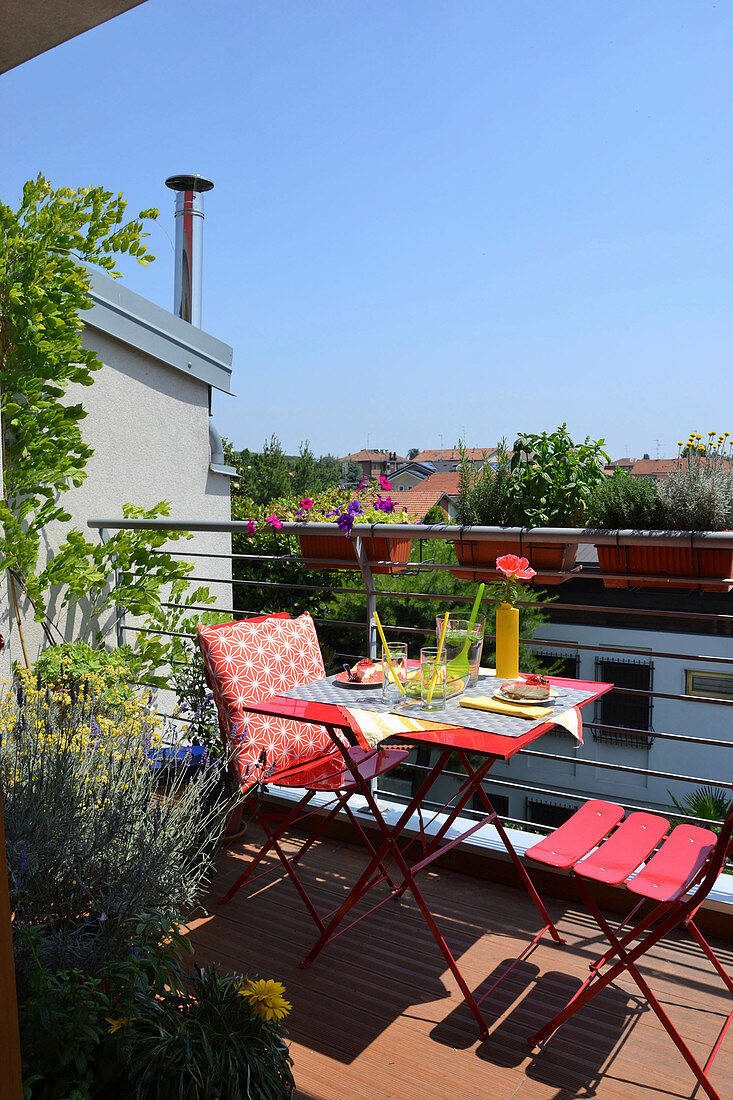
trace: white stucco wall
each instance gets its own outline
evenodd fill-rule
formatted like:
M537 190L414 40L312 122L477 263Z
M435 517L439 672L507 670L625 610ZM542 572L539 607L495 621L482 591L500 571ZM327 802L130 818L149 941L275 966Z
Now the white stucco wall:
M127 501L146 508L162 500L169 501L174 520L230 520L229 476L210 470L209 419L209 383L136 348L128 339L122 340L91 326L84 331L84 345L95 350L103 364L91 387L71 387L66 395L69 403L82 403L88 415L81 425L84 440L94 449L83 485L65 494L63 502L75 526L93 543L100 535L86 527L87 520L122 518L122 507ZM220 607L232 608L231 561L227 558L195 558L189 555L208 551L226 555L232 550L229 533L200 533L176 546L197 565L193 575L223 581L208 584ZM61 610L58 597L50 602L50 615L67 639L79 633L80 609ZM32 661L46 642L42 629L24 608L26 643ZM45 531L45 552L52 555L64 539L68 525L53 524ZM16 628L11 631L13 659L23 660ZM132 630L125 640L135 642Z

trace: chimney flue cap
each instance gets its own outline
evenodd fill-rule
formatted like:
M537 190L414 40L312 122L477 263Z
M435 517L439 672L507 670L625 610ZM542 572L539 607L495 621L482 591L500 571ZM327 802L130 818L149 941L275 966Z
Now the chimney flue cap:
M214 183L206 178L197 174L189 175L181 174L168 177L165 181L166 186L177 192L184 191L192 191L201 193L209 191L214 188Z

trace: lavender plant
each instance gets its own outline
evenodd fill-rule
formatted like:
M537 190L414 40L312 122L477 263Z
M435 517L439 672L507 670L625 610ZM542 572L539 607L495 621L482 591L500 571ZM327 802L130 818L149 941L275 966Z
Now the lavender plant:
M701 435L692 433L687 444L680 452L676 467L659 490L664 528L675 530L719 531L733 528L733 457L728 432L720 435L710 431L707 443L703 443Z
M138 702L129 702L99 717L91 694L73 689L61 703L50 690L26 681L0 699L0 779L3 789L8 870L15 929L42 928L42 961L52 972L77 968L94 973L125 936L130 921L136 914L159 907L182 911L193 903L211 872L213 854L221 832L224 809L217 765L205 764L188 784L181 777L164 795L158 794L156 773L149 763L156 730L153 716Z

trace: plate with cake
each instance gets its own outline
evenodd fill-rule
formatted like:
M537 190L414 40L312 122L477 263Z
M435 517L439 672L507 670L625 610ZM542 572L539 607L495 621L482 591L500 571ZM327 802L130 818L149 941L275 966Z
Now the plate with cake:
M350 667L345 664L343 671L335 675L334 682L343 687L357 689L367 689L381 686L382 680L382 668L380 662L374 662L365 658Z
M540 705L548 702L557 697L558 692L552 688L546 678L540 675L528 674L521 679L513 680L503 684L494 692L494 697L507 702L534 705Z

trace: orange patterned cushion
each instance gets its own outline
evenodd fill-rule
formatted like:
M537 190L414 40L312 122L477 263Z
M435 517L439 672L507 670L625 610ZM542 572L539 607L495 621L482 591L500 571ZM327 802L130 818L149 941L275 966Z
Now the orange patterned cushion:
M295 619L272 617L257 621L246 620L210 627L198 625L198 640L205 660L218 710L223 735L233 755L232 766L242 787L248 787L280 770L333 751L333 742L324 727L246 712L246 700L258 701L324 677L325 671L314 625L310 614L306 613Z

